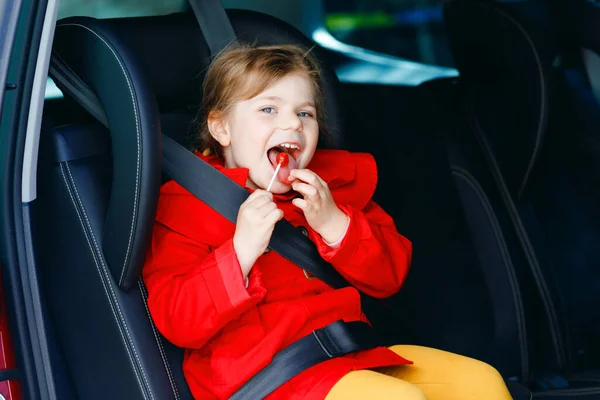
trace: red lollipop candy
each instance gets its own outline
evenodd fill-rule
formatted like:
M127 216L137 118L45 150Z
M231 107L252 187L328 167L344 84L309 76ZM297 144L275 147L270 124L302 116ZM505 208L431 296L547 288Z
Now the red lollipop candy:
M284 168L288 165L289 161L289 157L287 153L283 152L282 152L277 155L276 159L277 165L275 169L274 173L268 186L266 190L270 191L271 187L274 182L277 175L280 170L280 168L284 167Z
M277 164L281 164L281 167L285 167L288 165L289 161L289 157L287 153L283 152L282 152L278 154L276 159L277 163Z

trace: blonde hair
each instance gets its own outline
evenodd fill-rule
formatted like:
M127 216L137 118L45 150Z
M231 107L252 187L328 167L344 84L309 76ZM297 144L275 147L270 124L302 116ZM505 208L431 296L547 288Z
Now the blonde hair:
M315 59L310 55L310 51L295 45L278 45L262 46L236 45L220 53L211 64L206 75L203 85L203 101L197 117L199 136L199 144L196 148L206 154L210 152L221 155L221 146L210 134L207 121L210 113L216 111L224 115L228 113L236 102L253 98L277 80L294 73L306 74L312 83L317 113L317 120L320 130L320 139L329 142L330 138L326 128L326 120L324 110L324 95L320 70Z

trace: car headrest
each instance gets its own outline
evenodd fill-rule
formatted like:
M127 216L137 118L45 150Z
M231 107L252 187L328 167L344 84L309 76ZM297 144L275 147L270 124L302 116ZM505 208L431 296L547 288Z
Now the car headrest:
M95 92L103 106L110 127L113 173L109 204L101 243L95 243L95 247L101 247L104 256L114 278L121 288L128 289L137 283L147 248L150 239L160 184L160 128L158 107L141 68L128 48L102 21L89 18L71 18L57 23L53 52L59 57Z
M180 112L193 115L200 104L202 79L210 60L209 50L193 15L181 13L165 16L100 20L86 17L74 17L59 21L56 28L53 52L95 92L104 108L110 128L113 163L113 179L104 237L100 244L113 277L124 291L130 288L138 281L151 235L161 178L160 169L160 150L161 116ZM244 10L226 10L239 41L262 45L292 43L311 48L315 45L292 26L268 15ZM335 74L323 61L325 56L317 47L314 55L321 61L328 123L333 139L332 147L342 147L335 85L339 83ZM182 143L186 133L166 132Z
M164 16L109 19L103 21L107 28L115 33L138 59L156 97L161 114L182 113L195 114L202 100L202 82L211 59L209 50L194 15L190 13L178 13ZM323 71L326 113L333 140L332 147L343 147L336 93L339 82L335 73L326 61L326 54L302 33L291 25L274 17L254 11L233 9L228 9L227 14L240 42L262 45L295 43L313 51ZM178 137L176 132L174 139L183 142L184 137Z
M543 144L547 125L552 65L558 52L556 34L551 15L544 2L536 0L505 1L459 0L446 5L444 11L447 31L455 63L460 73L460 79L465 95L465 110L470 123L491 150L509 191L516 197L520 197L526 188Z

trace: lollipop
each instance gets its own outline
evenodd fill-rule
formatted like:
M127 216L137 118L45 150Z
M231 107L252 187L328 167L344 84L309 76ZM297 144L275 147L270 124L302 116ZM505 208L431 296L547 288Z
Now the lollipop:
M270 182L267 188L267 191L270 191L271 187L274 182L281 167L285 167L288 165L289 161L289 157L287 153L283 152L282 152L277 155L277 156L276 160L277 164L276 168Z

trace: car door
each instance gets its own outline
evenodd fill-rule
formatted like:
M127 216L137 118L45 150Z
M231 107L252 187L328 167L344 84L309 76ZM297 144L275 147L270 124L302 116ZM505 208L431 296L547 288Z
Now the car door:
M35 179L37 150L49 54L56 18L57 0L9 0L0 2L0 167L0 269L2 284L0 306L0 399L55 399L57 386L54 376L57 372L54 364L49 362L52 338L47 322L42 318L44 305L39 292L32 230L35 206Z

